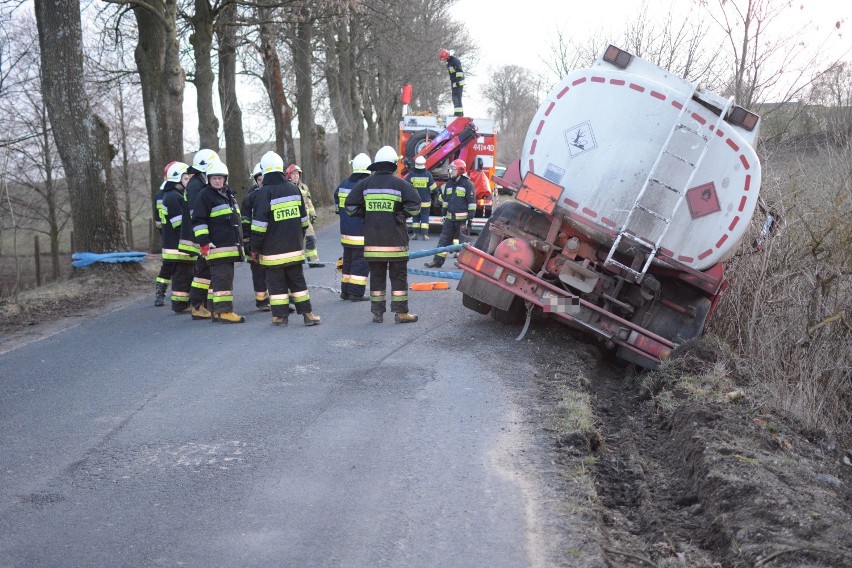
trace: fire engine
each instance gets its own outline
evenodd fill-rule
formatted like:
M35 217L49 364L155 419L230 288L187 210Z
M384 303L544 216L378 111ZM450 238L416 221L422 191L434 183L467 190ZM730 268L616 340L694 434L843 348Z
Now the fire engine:
M758 200L762 169L755 150L761 117L735 104L733 99L717 95L614 46L609 46L592 67L571 72L552 89L530 124L520 158L497 183L516 190L516 200L498 206L473 246L465 245L457 259L463 274L459 284L463 306L505 323L528 323L535 311L595 336L620 359L649 368L668 358L675 346L702 333L707 319L727 285L723 268L749 227Z
M398 175L403 178L413 166L415 157L422 156L426 159L426 167L432 174L439 187L448 180L448 166L455 159L463 159L470 170L478 166L490 181L494 174L497 139L493 119L452 116L444 118L431 114L405 114L400 122L398 151L403 158L398 166ZM481 231L492 212L497 195L478 195L476 213L472 222L472 232L477 233ZM440 201L436 197L432 202L429 218L430 227L441 227L442 221Z

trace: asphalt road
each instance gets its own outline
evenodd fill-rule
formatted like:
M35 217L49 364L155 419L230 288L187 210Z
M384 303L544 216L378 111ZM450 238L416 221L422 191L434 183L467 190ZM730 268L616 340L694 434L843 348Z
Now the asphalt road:
M254 311L248 266L237 269L236 310L248 316L245 325L215 325L152 306L150 297L0 356L0 566L342 566L468 566L517 567L543 564L535 473L517 467L516 453L530 442L512 394L514 380L531 370L530 354L519 352L513 339L517 332L463 308L454 281L449 291L411 292L411 309L421 317L417 324L371 323L368 302L344 302L326 288L340 287L333 266L306 270L315 312L323 317L321 326L305 327L293 316L289 328L272 327L270 314ZM341 254L334 225L320 231L320 259L332 262ZM413 251L437 245L433 240L412 242ZM435 278L411 276L409 281L427 281ZM428 259L410 261L418 268Z

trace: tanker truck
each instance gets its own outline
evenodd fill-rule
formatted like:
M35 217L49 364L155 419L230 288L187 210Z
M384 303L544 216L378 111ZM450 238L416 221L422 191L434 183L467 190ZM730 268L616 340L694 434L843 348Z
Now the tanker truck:
M552 89L530 124L520 158L497 183L516 191L515 199L497 207L473 245L465 245L457 259L463 272L459 285L463 306L507 324L529 323L533 313L540 313L595 336L619 359L650 369L662 363L678 344L701 335L707 319L727 285L723 267L747 231L758 200L762 171L755 149L761 118L737 104L610 44L590 68L573 71Z

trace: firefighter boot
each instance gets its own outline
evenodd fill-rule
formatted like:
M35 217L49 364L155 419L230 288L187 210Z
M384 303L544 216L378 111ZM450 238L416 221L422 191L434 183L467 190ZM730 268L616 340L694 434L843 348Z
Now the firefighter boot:
M321 323L321 318L311 312L303 313L304 323L307 326L312 326L317 325Z
M199 305L198 307L191 307L192 320L199 320L210 319L212 315L210 311L203 305Z
M372 322L375 323L383 323L383 314L379 313L373 313L372 316Z
M435 260L434 260L424 264L425 267L430 268L441 268L443 264L443 262L439 262Z
M270 301L268 297L262 299L256 299L256 308L260 311L268 312L271 311Z
M412 314L405 312L407 313L395 313L395 323L413 323L418 321L418 315Z
M274 316L272 319L272 324L278 326L287 326L288 324L288 317L286 316Z
M245 323L245 318L231 311L218 314L216 314L217 320L223 323Z
M154 306L163 306L167 287L167 284L160 282L156 282L156 292Z

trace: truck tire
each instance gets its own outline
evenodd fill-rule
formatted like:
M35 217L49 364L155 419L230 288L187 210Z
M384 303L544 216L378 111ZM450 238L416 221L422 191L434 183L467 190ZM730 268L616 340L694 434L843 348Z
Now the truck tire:
M471 310L486 316L492 309L490 305L484 302L478 300L467 294L462 294L462 302L463 306Z
M412 161L417 154L427 145L427 137L429 142L430 141L437 137L439 133L433 130L428 129L413 133L407 142L404 150L405 158Z
M508 310L504 310L492 307L490 312L491 318L502 324L513 325L522 323L526 317L526 310L524 301L520 298L516 296L512 301L510 308Z

